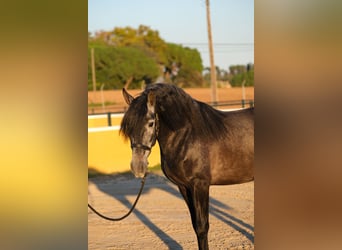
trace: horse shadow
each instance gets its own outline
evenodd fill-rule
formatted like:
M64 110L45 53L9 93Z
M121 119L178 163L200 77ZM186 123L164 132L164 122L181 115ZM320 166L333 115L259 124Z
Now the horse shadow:
M114 198L127 208L127 212L132 206L132 202L127 197L136 197L141 184L140 181L135 180L134 176L130 173L107 175L100 172L90 167L88 169L90 174L88 180L90 182L95 185L98 189ZM240 219L233 216L226 211L233 209L226 204L210 196L209 205L210 203L209 212L210 214L234 229L238 231L254 244L254 235L247 230L254 232L254 227ZM185 202L176 185L170 182L166 177L153 173L149 173L140 199L143 199L144 194L148 194L153 189L159 189L180 199ZM170 249L183 249L179 243L154 223L153 223L149 217L140 210L137 206L132 213L146 226ZM118 184L120 184L120 180L132 181L132 185L137 186L133 189L128 189L124 191L119 191L112 188L108 188L109 185L101 185L102 180L104 180L108 178L110 182L114 181ZM92 176L96 176L97 181L93 181ZM153 185L157 182L157 185ZM87 193L91 196L91 193Z

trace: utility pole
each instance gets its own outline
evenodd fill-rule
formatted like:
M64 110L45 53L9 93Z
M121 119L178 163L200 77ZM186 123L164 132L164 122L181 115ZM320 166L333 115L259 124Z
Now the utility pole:
M210 11L210 7L209 0L206 0L206 4L207 20L208 40L209 49L210 61L211 82L211 96L213 104L217 104L217 100L218 100L217 96L217 92L216 73L216 69L214 61L214 56L212 38L211 28Z

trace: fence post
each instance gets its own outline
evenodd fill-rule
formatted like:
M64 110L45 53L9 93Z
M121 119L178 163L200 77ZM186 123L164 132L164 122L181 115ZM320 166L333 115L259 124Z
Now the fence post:
M111 114L109 111L107 114L108 126L112 126L111 118Z

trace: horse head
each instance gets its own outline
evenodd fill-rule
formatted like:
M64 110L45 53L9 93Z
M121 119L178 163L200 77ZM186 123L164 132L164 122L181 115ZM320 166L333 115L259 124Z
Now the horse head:
M148 160L152 148L156 142L158 130L158 120L155 111L156 98L154 93L150 92L144 96L140 96L135 98L128 93L124 88L123 90L123 96L129 107L122 120L120 133L121 132L130 139L132 152L132 157L130 166L133 173L137 178L141 178L145 176L147 172Z

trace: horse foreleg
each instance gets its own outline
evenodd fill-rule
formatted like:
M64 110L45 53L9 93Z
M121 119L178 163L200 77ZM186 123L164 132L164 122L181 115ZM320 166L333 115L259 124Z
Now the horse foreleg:
M209 249L208 244L209 217L209 183L203 180L195 179L190 187L186 187L180 186L179 189L185 200L188 206L189 210L191 214L192 224L196 234L198 242L198 246L200 250L205 250Z

